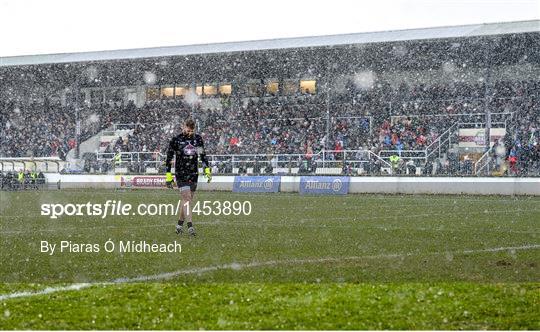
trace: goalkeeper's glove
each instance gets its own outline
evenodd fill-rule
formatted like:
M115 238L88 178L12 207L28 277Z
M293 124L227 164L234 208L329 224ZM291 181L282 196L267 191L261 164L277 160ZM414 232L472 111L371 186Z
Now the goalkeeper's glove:
M204 175L207 179L208 184L211 181L212 177L211 171L210 167L205 167L204 170Z
M174 180L172 175L171 172L167 172L166 175L166 183L167 187L172 189L173 187Z

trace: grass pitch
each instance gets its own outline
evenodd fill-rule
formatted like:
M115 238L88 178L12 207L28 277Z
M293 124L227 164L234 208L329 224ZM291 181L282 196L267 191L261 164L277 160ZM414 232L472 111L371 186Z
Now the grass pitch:
M0 192L1 269L0 274L0 328L35 329L272 329L508 329L515 328L540 329L540 231L540 197L427 196L354 195L344 196L301 196L297 194L245 194L198 192L196 199L202 201L251 201L252 211L248 216L194 215L197 238L179 237L174 232L175 216L75 217L64 216L54 220L40 214L40 205L47 203L103 203L111 199L136 206L140 203L176 203L179 195L174 191L173 190ZM50 255L40 252L40 241L104 244L109 238L113 241L145 241L149 243L169 243L175 240L182 244L182 253L57 253Z

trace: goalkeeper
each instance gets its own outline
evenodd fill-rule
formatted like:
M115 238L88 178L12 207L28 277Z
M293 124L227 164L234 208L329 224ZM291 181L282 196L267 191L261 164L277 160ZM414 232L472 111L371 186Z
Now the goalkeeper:
M180 235L183 233L183 227L185 221L187 223L188 233L192 236L196 235L192 222L192 215L191 211L192 203L197 186L198 176L198 158L200 157L204 171L204 175L210 183L211 177L211 172L205 152L203 140L201 136L195 133L195 123L193 119L189 118L183 123L182 133L172 138L168 147L166 163L166 183L169 188L173 187L174 180L171 171L171 166L174 155L176 156L175 163L175 177L177 185L180 190L181 200L181 209L178 223L176 226L176 233Z

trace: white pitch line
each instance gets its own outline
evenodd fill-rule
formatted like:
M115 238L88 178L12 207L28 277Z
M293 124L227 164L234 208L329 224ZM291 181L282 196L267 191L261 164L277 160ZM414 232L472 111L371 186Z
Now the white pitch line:
M129 278L119 278L109 282L87 283L79 283L66 286L46 288L42 290L33 292L29 291L0 295L0 301L17 298L31 297L59 292L76 290L76 291L94 286L122 284L127 283L150 281L167 280L181 275L194 274L199 274L226 269L239 270L251 268L289 264L304 264L336 262L355 260L386 258L396 258L413 256L421 253L406 253L404 254L381 254L360 256L338 257L315 258L299 259L275 260L247 263L232 263L220 265L180 270L153 275L133 277ZM486 252L496 252L516 250L540 249L540 243L530 245L466 250L451 252L442 252L422 253L428 255L451 254L455 255L460 254L466 254Z
M540 248L540 244L534 244L530 245L527 245L515 247L507 247L489 248L481 249L463 250L455 252L457 254L469 254L473 253L490 252L497 252L509 250L521 250L536 249Z
M49 287L39 291L33 292L28 291L22 292L11 293L11 294L0 295L0 301L15 298L25 297L29 297L49 294L57 292L74 290L78 290L96 285L98 283L78 283L67 286L59 287Z

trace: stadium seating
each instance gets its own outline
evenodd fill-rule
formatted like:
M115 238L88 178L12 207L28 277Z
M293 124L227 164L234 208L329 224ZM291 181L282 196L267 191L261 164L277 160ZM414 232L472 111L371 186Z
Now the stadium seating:
M138 162L157 162L152 167L159 171L158 155L166 152L168 140L181 129L178 124L189 115L197 119L199 132L203 135L208 153L214 155L252 154L259 155L293 154L307 157L323 150L370 150L376 154L383 150L424 150L456 122L480 123L485 121L481 84L452 86L408 86L402 85L393 89L385 86L357 94L336 95L328 114L326 100L317 97L251 98L232 106L228 103L220 108L206 109L186 103L182 100L151 101L138 108L131 102L124 104L103 104L83 107L76 113L73 108L50 102L22 104L11 101L0 101L1 138L0 155L5 157L58 156L62 159L77 145L76 125L79 120L81 124L79 143L113 125L118 129L111 142L103 137L99 152L140 152ZM538 173L540 148L539 139L540 120L538 82L498 82L493 90L497 93L490 103L493 113L513 113L507 125L507 135L500 144L507 150L502 160L512 156L518 161L508 172L515 174ZM439 170L444 169L445 160L432 160ZM339 152L331 156L337 163L342 157ZM381 107L387 99L393 106L389 108Z

